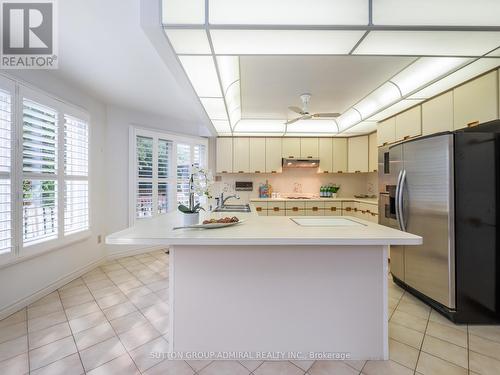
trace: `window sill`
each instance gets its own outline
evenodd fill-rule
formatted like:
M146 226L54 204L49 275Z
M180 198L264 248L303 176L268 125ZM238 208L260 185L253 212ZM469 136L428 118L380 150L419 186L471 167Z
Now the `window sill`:
M0 269L5 268L49 253L88 239L92 236L91 230L88 230L70 235L61 239L56 239L22 248L18 257L14 255L5 257L6 259L2 261L0 257Z

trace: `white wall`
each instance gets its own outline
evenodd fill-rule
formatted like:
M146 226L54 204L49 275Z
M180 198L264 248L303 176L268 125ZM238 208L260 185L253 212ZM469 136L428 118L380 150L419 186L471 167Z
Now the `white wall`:
M89 112L91 117L90 132L90 184L89 189L91 209L90 217L92 236L88 239L12 265L0 268L0 319L8 314L17 310L26 304L57 287L58 281L69 280L77 276L79 272L83 272L87 266L92 266L101 261L105 255L103 244L97 244L97 236L103 233L103 215L106 210L104 195L104 167L103 152L106 122L106 108L104 104L90 95L66 84L47 71L19 71L11 72L13 76L48 93L84 108Z

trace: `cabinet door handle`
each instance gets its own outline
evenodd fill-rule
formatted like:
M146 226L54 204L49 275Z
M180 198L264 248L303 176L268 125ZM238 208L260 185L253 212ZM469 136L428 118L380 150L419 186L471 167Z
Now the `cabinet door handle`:
M271 171L271 173L277 173L277 171Z
M293 159L295 157L293 156L288 156L289 159Z
M221 173L229 173L226 171L221 171Z
M335 207L331 207L330 209L331 211L335 211L338 209Z
M376 216L378 214L374 213L371 213L372 216Z
M312 211L317 211L320 209L317 207L312 207Z
M353 210L350 208L352 207L348 207L344 210L349 211Z
M244 171L238 171L238 173L244 173Z
M260 212L261 210L262 212L262 207L256 207L256 211Z
M471 127L475 126L479 124L479 121L477 120L475 121L474 121L467 123L467 127Z
M312 156L307 156L307 158L312 159L314 157Z
M323 173L329 173L329 171L325 171L327 170L323 171Z
M337 171L337 173L343 173L343 171L339 171L341 170Z
M292 209L293 211L297 211L300 209L297 207L293 207Z
M356 208L353 209L355 213L356 212L359 210Z
M273 211L280 211L280 208L278 207L273 207Z
M357 170L353 173L361 173L361 171L359 170Z
M258 174L262 172L259 171L255 171L255 173L257 173Z

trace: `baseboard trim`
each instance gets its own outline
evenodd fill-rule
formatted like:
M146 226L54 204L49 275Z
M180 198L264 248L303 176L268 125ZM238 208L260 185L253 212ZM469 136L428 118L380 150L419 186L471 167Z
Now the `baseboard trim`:
M107 257L103 256L96 260L67 274L53 282L47 286L28 296L19 300L16 302L0 310L0 320L5 318L31 304L49 294L73 280L92 270L93 269L106 261Z
M164 249L168 249L168 246L150 246L150 247L134 249L132 250L121 252L117 252L111 253L107 255L107 259L116 259L124 257L138 255L150 252Z

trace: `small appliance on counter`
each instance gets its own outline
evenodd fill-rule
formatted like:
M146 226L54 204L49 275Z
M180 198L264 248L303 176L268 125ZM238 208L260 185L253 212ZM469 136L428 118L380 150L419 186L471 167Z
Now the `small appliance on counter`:
M236 181L235 184L235 191L253 191L253 182L249 181Z
M268 180L267 179L265 184L260 184L259 189L259 198L271 198L272 196L272 187L268 182Z

